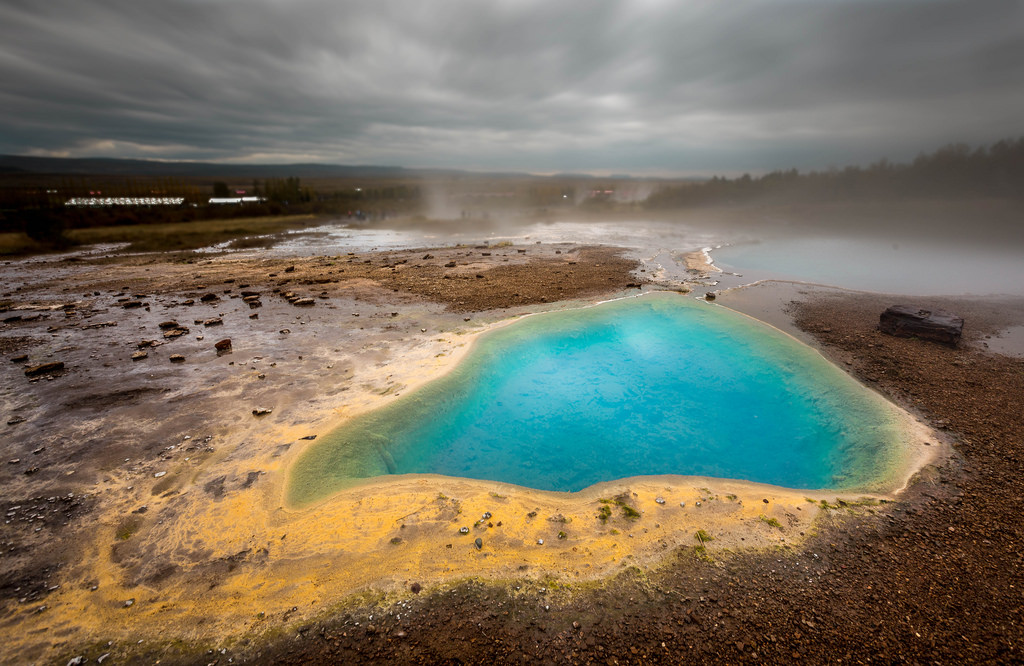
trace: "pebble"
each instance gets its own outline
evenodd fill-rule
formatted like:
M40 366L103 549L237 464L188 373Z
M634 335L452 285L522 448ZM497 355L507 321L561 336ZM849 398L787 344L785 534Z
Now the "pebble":
M459 533L462 534L468 534L469 532L469 528L467 527L462 527L459 529Z
M174 354L169 357L170 362L175 363L182 363L186 360L184 356L180 354Z
M478 550L482 549L483 543L481 538L476 538L474 544L475 542L475 545Z
M539 545L543 545L544 544L544 540L541 538L540 537L537 541L538 546Z
M252 410L252 414L255 416L260 416L272 413L272 408L267 408L257 407Z
M166 475L167 471L161 471L154 474L154 478L160 478Z
M659 496L655 500L655 502L663 506L666 502L664 498Z

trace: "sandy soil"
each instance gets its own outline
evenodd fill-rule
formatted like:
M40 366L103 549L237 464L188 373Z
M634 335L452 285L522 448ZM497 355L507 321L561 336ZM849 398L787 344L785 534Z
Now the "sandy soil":
M606 484L569 497L491 483L425 477L390 479L347 491L307 511L288 510L280 501L287 466L308 439L443 372L465 352L473 335L516 314L577 304L640 288L634 263L609 249L535 246L456 248L294 260L225 257L178 265L143 257L5 266L6 308L0 339L6 358L30 357L4 367L5 465L0 472L6 521L0 532L0 626L10 662L102 656L195 663L231 658L263 661L379 658L383 661L454 659L665 659L682 654L678 636L666 643L655 608L686 628L707 599L720 600L737 584L764 601L774 574L740 580L736 575L782 556L794 566L819 544L890 524L906 505L712 480L655 477ZM715 656L781 655L763 634L745 632ZM923 483L952 473L949 461L930 471L905 495L920 503ZM23 370L47 361L64 361L65 369L29 379ZM857 373L863 349L835 353ZM166 340L159 324L173 320L188 333ZM863 323L840 305L833 305L852 327ZM231 338L231 354L217 353L213 344ZM485 642L466 623L488 625ZM259 292L257 308L246 302L241 292ZM284 297L290 292L314 305L295 305ZM615 507L606 522L597 517L602 506ZM610 618L598 631L592 623L597 615ZM813 324L799 319L801 327L820 337ZM324 642L305 642L313 630ZM697 529L715 540L697 540Z

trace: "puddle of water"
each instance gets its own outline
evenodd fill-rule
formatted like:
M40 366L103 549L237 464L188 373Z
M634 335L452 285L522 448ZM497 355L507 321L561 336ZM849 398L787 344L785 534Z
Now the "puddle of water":
M481 336L469 356L448 375L384 407L356 418L308 448L290 472L289 499L293 505L307 504L361 479L388 474L430 473L505 482L542 490L576 491L600 482L641 475L663 474L698 475L749 480L796 488L869 488L889 478L898 464L901 434L895 408L793 339L748 318L674 294L653 294L578 310L533 316Z

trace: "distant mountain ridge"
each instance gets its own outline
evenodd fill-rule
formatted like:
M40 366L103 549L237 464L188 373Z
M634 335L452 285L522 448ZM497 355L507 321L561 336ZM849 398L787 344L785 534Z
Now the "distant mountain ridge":
M271 178L289 176L304 178L331 177L391 177L419 175L424 172L401 167L364 165L340 165L308 163L273 165L241 164L222 164L202 162L166 162L145 160L110 158L64 158L6 155L0 155L0 172L81 175L195 177ZM444 170L430 170L431 173L444 173Z

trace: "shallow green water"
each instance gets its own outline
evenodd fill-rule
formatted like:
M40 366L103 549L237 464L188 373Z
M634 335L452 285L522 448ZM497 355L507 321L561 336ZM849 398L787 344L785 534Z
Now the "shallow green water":
M291 504L307 504L363 478L392 474L427 473L500 481L543 490L576 491L596 483L632 476L660 474L699 475L749 480L796 488L870 488L892 471L898 435L894 408L803 345L769 327L725 309L674 294L653 294L583 309L529 317L481 336L466 359L446 376L379 409L356 418L318 441L302 454L292 469L288 493Z

